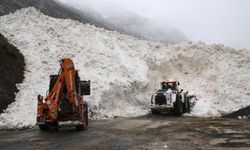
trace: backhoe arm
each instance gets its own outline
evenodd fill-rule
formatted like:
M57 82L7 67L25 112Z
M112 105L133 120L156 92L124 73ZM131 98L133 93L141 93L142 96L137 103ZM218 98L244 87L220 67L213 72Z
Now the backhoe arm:
M74 112L78 110L78 103L75 85L75 78L76 70L75 70L73 62L69 59L65 58L67 59L62 59L60 62L61 68L59 72L58 77L53 87L48 95L45 99L46 104L47 102L48 108L48 116L53 120L57 120L58 118L58 105L59 105L63 87L66 86L67 94L68 97L67 98L69 101L73 111Z
M87 102L83 100L83 95L90 95L90 80L86 81L85 80L81 80L75 67L71 59L67 58L60 60L60 69L58 75L50 75L49 92L44 100L40 94L37 98L38 99L37 116L37 123L41 131L47 131L51 127L56 128L61 124L59 123L70 121L77 129L81 130L86 128L88 124L88 106Z

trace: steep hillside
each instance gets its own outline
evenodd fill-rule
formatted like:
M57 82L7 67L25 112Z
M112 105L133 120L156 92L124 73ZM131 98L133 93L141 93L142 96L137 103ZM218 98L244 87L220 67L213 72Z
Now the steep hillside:
M2 113L4 109L6 109L8 105L8 104L12 103L15 99L15 95L14 93L18 92L16 85L17 84L22 82L24 77L24 66L25 66L24 62L24 58L23 56L17 48L12 45L8 43L7 39L5 39L0 33L0 113Z
M126 15L120 14L120 16L111 17L105 18L102 14L97 12L86 6L81 9L76 9L72 6L66 5L59 0L0 0L0 16L12 13L19 9L29 7L34 7L39 10L43 13L49 16L57 18L77 20L83 23L89 23L94 25L98 27L104 28L110 30L115 30L119 32L154 41L159 41L171 43L177 43L187 41L187 39L181 32L174 28L169 26L165 26L165 28L170 30L159 30L150 22L147 19L128 11L126 11Z
M0 3L0 16L15 12L17 10L22 8L31 7L31 6L34 7L42 12L47 15L52 17L66 19L78 20L79 21L85 23L89 22L88 20L78 13L77 14L77 10L75 10L72 8L66 7L60 3L57 2L57 3L53 0L1 0Z
M89 102L91 113L91 118L96 119L118 116L133 116L142 115L148 113L149 109L151 93L158 87L158 83L163 79L172 78L179 80L183 88L188 90L192 93L196 94L199 100L191 113L192 116L219 116L226 114L243 107L250 105L250 52L243 50L237 50L221 45L207 45L203 43L186 43L171 45L141 40L136 38L100 28L90 25L70 20L57 19L46 16L33 8L21 9L15 13L0 18L0 32L14 45L19 49L25 57L26 65L26 69L24 82L17 88L20 90L17 94L16 101L10 105L5 113L0 115L0 128L13 127L19 128L31 126L35 124L36 109L37 103L36 98L39 93L45 95L48 88L50 74L55 74L58 70L59 65L58 60L64 57L69 57L73 59L78 69L80 69L80 75L82 79L88 79L92 80L92 95L85 98Z
M188 41L187 37L180 31L166 22L156 22L149 19L131 11L123 7L115 6L108 8L104 6L103 9L97 9L90 6L87 2L83 6L84 2L78 4L70 3L66 0L55 0L60 4L65 4L64 6L81 15L89 21L87 22L103 28L114 31L117 31L121 33L130 35L141 38L147 40L159 42L170 43L177 43L184 42ZM111 10L102 10L106 8Z

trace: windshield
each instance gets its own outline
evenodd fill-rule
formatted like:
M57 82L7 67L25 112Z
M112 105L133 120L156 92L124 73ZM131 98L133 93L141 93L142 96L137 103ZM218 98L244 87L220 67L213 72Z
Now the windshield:
M161 85L161 89L166 89L167 90L168 89L175 90L175 83L173 82L162 82Z

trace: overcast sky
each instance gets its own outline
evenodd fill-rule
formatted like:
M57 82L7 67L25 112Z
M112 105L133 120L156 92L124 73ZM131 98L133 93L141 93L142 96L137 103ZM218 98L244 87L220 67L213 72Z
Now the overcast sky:
M222 43L227 46L231 46L237 48L246 48L250 50L250 0L58 0L67 3L79 9L84 6L87 6L98 12L108 16L127 12L120 12L120 10L129 10L133 12L149 19L157 24L169 24L181 31L188 38L193 41L204 41L208 43Z

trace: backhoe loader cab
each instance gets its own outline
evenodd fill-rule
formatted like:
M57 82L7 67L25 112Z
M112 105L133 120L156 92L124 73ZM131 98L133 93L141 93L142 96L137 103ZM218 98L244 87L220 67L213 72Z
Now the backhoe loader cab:
M66 122L67 121L71 121L73 125L75 125L77 129L85 129L88 124L88 104L83 99L83 95L90 95L90 81L82 81L78 75L78 71L74 67L72 60L68 58L60 60L61 69L57 75L50 75L50 81L48 93L45 99L39 95L38 98L37 121L39 127L41 131L49 130L50 127L58 127L60 123Z

